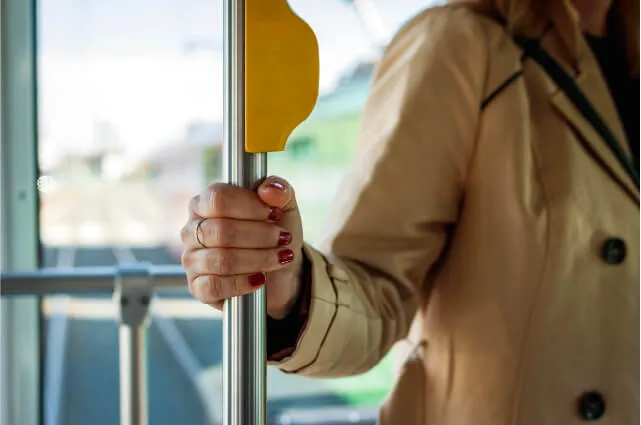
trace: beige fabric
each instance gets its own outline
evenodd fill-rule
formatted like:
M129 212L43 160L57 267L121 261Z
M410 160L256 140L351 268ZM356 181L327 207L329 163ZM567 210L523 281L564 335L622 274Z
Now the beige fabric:
M390 45L381 64L365 110L358 157L345 182L331 218L330 239L321 249L304 248L313 265L312 296L309 321L292 356L274 365L285 371L312 376L342 376L364 372L380 361L394 343L405 337L415 315L420 322L423 339L413 350L381 414L381 425L566 425L583 423L576 410L577 399L585 390L599 390L607 400L607 411L600 423L611 425L639 424L639 193L597 134L534 62L526 61L523 76L480 112L480 102L520 66L520 52L496 23L463 7L444 7L420 14L403 28ZM625 134L594 58L585 44L577 58L567 57L567 43L575 43L578 29L571 13L560 13L556 18L563 31L550 30L543 39L544 47L569 69L578 68L578 82L620 140L625 141ZM608 237L620 237L627 243L627 256L622 264L608 265L601 257L601 246Z

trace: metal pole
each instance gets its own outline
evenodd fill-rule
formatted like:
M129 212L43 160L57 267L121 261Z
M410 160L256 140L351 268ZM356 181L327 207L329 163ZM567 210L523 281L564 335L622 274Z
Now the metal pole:
M120 351L120 404L121 420L120 425L148 425L147 360L147 327L149 308L152 292L152 287L148 269L145 265L136 265L121 269L116 279L116 289L114 293L114 299L117 304L120 327L119 347Z
M119 347L120 353L120 402L121 420L120 425L148 425L147 407L148 403L147 386L147 350L146 329L141 326L133 327L126 325L120 325Z
M114 281L121 272L122 266L115 267L79 267L66 269L48 268L29 271L4 273L0 275L0 296L65 294L78 293L95 293L114 292ZM145 268L153 286L158 290L184 287L186 283L185 271L182 267L169 265L165 266L142 264L138 266Z
M223 415L224 425L265 425L266 405L266 361L265 328L266 320L265 295L264 288L249 295L233 298L227 301L224 306L223 369ZM224 0L224 101L225 175L229 183L248 188L253 188L257 182L267 175L266 153L248 154L245 150L245 0Z

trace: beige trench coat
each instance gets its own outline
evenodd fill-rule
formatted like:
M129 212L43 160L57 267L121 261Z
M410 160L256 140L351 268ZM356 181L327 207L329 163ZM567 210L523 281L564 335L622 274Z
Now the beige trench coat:
M359 374L376 365L396 342L407 337L414 318L418 328L415 347L402 368L397 384L381 410L381 425L569 425L600 418L598 424L629 425L639 424L639 192L598 135L534 61L519 62L521 52L497 23L464 7L452 6L426 11L408 23L391 42L379 68L364 114L359 153L337 200L329 227L329 241L317 250L308 245L303 248L312 265L310 314L293 355L273 364L287 372L323 377ZM566 67L578 71L577 82L620 141L628 142L599 68L580 32L573 11L560 0L553 27L542 40L544 47ZM480 103L497 86L521 67L525 73L481 112ZM635 13L638 47L638 1Z

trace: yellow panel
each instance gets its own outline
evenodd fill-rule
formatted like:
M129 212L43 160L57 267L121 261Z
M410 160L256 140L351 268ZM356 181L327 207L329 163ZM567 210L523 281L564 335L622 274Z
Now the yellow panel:
M291 10L286 0L245 0L245 91L245 151L250 152L270 152L284 150L287 139L293 130L312 113L318 96L319 74L319 63L318 42L312 29Z

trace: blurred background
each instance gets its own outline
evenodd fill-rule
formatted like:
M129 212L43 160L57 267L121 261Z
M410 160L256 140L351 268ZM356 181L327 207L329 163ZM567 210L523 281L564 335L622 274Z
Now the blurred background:
M43 267L103 266L141 261L164 264L180 264L179 230L186 221L188 200L208 184L221 179L222 95L222 0L38 0L38 63L40 232L43 249ZM386 43L401 24L423 8L443 3L435 0L290 0L291 7L313 27L319 40L321 61L321 96L311 117L293 133L286 151L269 155L269 173L283 176L295 186L302 211L307 241L313 242L322 236L329 204L352 157L361 114L375 66ZM113 425L119 422L118 370L118 329L110 296L60 296L44 298L45 340L43 388L45 425ZM177 291L154 301L149 335L150 421L153 425L213 424L221 419L222 317L191 299L186 291ZM392 386L397 363L394 353L366 375L338 380L312 380L268 371L268 409L271 420L293 410L319 415L337 407L377 407Z

